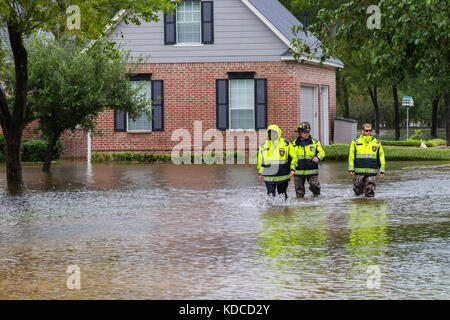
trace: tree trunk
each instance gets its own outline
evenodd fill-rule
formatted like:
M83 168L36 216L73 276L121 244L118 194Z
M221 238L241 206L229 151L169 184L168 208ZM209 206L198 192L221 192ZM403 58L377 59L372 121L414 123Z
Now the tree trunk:
M432 97L431 101L432 103L432 116L431 133L431 137L433 138L437 138L438 117L438 109L440 98L441 98L440 95L439 95Z
M393 85L392 87L393 91L394 105L394 120L395 136L395 140L400 140L400 125L399 108L398 93L396 85Z
M446 109L446 134L447 146L449 146L450 148L450 91L447 91L444 96L444 98Z
M53 152L54 147L55 147L58 140L58 137L51 137L48 142L48 147L46 153L42 170L45 172L49 172L51 164Z
M23 185L23 179L20 154L22 133L26 122L27 108L28 69L28 55L23 43L22 35L19 27L16 22L7 21L7 24L9 37L15 65L16 87L14 103L14 108L12 114L8 106L3 88L4 87L0 87L0 121L5 136L7 187L10 192L21 192Z
M337 99L339 99L339 102L343 104L344 106L344 118L350 118L349 103L349 98L347 84L345 80L345 76L341 73L343 72L338 72L337 75L337 82L339 85L339 87L337 91Z
M374 84L373 90L371 87L368 87L368 89L375 111L375 124L376 134L379 135L380 131L380 117L378 100L377 91L377 84Z
M23 178L21 162L21 132L14 135L9 133L5 133L5 146L6 166L7 188L10 193L20 193L23 189L24 181L23 183Z

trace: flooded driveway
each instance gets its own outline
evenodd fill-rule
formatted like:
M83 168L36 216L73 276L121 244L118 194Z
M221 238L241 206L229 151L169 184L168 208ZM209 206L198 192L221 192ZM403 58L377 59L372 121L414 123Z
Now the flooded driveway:
M98 164L88 167L84 162L63 162L54 166L50 174L41 173L40 166L24 166L24 174L27 190L22 196L8 196L5 190L5 169L0 167L0 299L35 298L82 299L99 298L116 299L450 299L450 168L401 169L405 167L424 164L390 162L385 181L378 183L375 199L355 198L345 163L324 163L321 169L322 196L313 199L308 191L304 200L296 200L292 181L288 190L290 201L266 202L265 186L257 180L255 167L248 165L156 165ZM80 268L81 290L69 290L66 285L69 264Z

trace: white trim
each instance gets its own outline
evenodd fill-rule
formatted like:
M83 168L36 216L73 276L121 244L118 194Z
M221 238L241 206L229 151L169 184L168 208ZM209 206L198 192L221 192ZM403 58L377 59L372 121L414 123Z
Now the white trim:
M289 48L291 48L290 41L284 34L280 31L251 3L247 0L241 0L241 2L263 22L271 31L275 33L282 42ZM123 18L128 12L127 10L123 9L112 19L112 23L107 26L104 34L109 35L114 28L121 22ZM329 66L337 68L344 68L343 64L332 62L326 61L322 64ZM316 58L312 58L304 56L301 56L303 60L316 64L320 64L320 59ZM281 60L286 61L291 61L296 60L291 56L281 56ZM183 46L177 43L173 46ZM90 47L93 41L87 46ZM202 46L201 42L198 46ZM194 46L192 45L186 45L189 46ZM177 37L178 39L178 32ZM201 29L200 32L201 35Z
M114 16L110 24L108 24L105 28L105 36L108 37L118 24L122 21L124 16L128 13L128 10L122 9ZM81 52L82 53L86 52L86 50L90 48L96 41L100 40L104 37L102 36L97 40L91 40L88 44Z
M178 12L179 12L178 8L179 2L178 4L177 2L176 7L177 5L175 18L176 30L176 44L172 45L175 46L203 46L202 39L202 6L200 3L200 41L198 42L179 42L178 37L179 33L177 32L179 31L178 24Z
M131 133L144 133L151 132L153 131L152 126L152 120L148 120L150 121L150 129L148 130L129 130L128 127L128 112L124 113L126 114L126 131L124 132Z
M255 94L256 86L255 79L228 79L228 90L229 112L228 116L229 118L229 128L226 130L238 131L251 130L256 131L255 126L255 120L256 122L255 115L255 105L256 101L254 101L253 106L253 124L254 128L249 128L245 129L241 128L234 128L236 129L231 128L231 120L232 122L231 115L231 84L230 86L231 81L236 80L253 80L253 95ZM252 110L249 108L247 109L233 109L236 110Z
M321 139L322 145L329 145L329 130L329 86L327 85L321 85L319 90L320 94L320 115L321 113L320 121L321 135ZM325 103L324 102L326 101L326 113L324 107ZM325 99L326 96L326 100Z
M254 5L247 0L241 0L258 18L278 36L280 40L284 43L291 49L291 44L290 40L271 23ZM329 62L325 61L323 64L331 66L338 68L342 68L345 66L337 63ZM315 63L320 63L320 59L314 58L309 58L305 56L302 56L303 59ZM293 56L284 57L286 56L281 56L281 60L294 60Z
M306 83L300 82L300 96L298 113L300 116L300 122L308 121L312 127L311 134L312 137L320 140L320 127L319 102L318 104L319 96L319 85L315 84ZM312 105L312 123L306 119L302 119L302 116L301 112L303 104L302 103L302 96L301 91L302 87L307 88L313 88ZM317 115L316 117L315 112Z
M290 49L290 40L284 36L284 34L279 31L259 10L252 4L247 0L241 0L241 2L245 4L257 17L279 37L281 41L287 45Z
M181 42L183 43L177 43L172 46L181 47L193 47L204 46L204 44L195 42L193 43Z
M87 163L90 164L91 162L92 150L91 135L91 131L88 131L87 138Z
M311 57L301 56L303 57L299 60L305 60L303 61L315 64L320 64L320 59L315 57ZM344 66L345 65L334 62L328 61L323 62L323 64L324 65L325 65L337 68L344 68ZM281 56L281 60L286 61L295 61L294 57L292 56ZM298 62L301 63L301 61Z

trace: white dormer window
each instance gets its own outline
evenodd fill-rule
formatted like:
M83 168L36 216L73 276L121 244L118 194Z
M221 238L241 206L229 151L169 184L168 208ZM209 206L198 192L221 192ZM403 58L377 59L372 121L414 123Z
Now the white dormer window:
M213 1L194 1L183 1L177 5L177 8L171 13L164 15L164 45L187 46L202 46L205 44L214 44L214 18Z
M177 23L177 43L194 44L201 44L201 1L184 1L177 5L177 15L176 19Z

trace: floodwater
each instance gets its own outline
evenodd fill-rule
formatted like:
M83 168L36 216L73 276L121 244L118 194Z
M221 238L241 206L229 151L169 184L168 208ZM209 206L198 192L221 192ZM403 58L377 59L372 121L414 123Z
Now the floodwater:
M290 201L266 201L264 185L257 180L255 167L250 165L177 165L97 164L89 166L83 162L63 162L54 165L50 174L41 173L40 166L24 166L24 176L28 191L19 196L9 196L5 190L5 169L0 170L0 299L312 299L450 299L450 167L404 169L404 167L425 163L388 163L388 174L383 182L378 183L375 199L355 198L345 163L325 162L321 167L322 196L313 199L309 192L304 200L295 200L293 182L289 186ZM76 265L80 271L80 289L67 289L67 279L71 285L74 274L67 273L69 265Z

